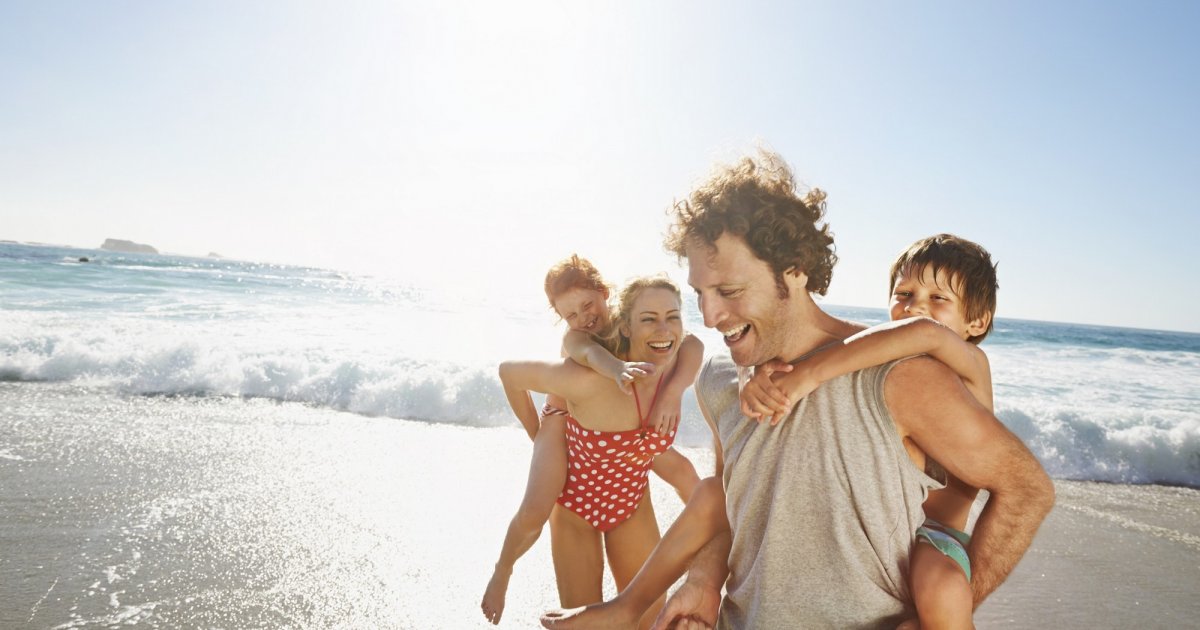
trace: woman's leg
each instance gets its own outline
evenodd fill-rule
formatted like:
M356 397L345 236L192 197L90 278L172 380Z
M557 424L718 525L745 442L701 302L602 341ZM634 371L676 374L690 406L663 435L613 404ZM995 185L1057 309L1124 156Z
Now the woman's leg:
M633 516L605 534L607 557L618 591L625 590L654 550L660 539L659 530L648 488ZM641 618L638 628L648 628L657 615L665 600L664 593L650 603Z
M564 431L565 419L560 415L547 415L542 420L542 425L535 439L525 494L517 513L510 522L498 561L486 589L481 605L484 615L493 623L498 623L504 608L506 591L513 567L517 559L524 555L538 538L565 483L567 466L567 449Z
M576 629L632 627L643 614L657 602L661 605L662 597L670 586L684 573L695 554L714 536L728 529L722 480L718 477L708 477L698 484L684 510L662 538L629 584L623 587L615 600L575 611L551 611L543 615L542 623L544 627ZM655 615L647 615L650 620Z
M552 553L561 607L576 607L600 601L604 595L602 590L604 562L601 533L573 512L556 504L550 518L555 535L552 539Z
M674 488L683 502L687 503L700 479L692 462L673 447L654 458L652 471Z

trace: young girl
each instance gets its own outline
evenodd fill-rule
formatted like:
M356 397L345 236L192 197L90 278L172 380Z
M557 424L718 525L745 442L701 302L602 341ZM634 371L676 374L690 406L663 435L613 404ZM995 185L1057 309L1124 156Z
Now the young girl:
M579 579L579 562L572 562L580 546L588 544L592 533L580 529L568 509L556 504L567 480L567 441L564 431L571 419L565 410L569 403L550 391L539 428L538 414L527 389L509 379L505 381L505 395L535 444L525 496L509 527L500 556L480 607L488 619L497 624L503 611L505 593L514 562L536 542L545 521L550 517L552 549L561 602L577 606L601 598L590 579L594 571L583 571L589 579ZM637 398L638 387L657 383L656 392L645 400L634 400L641 414L648 410L647 423L657 434L673 436L679 419L682 394L698 372L704 347L693 335L682 336L670 351L674 358L670 375L652 361L631 361L614 356L614 343L622 341L618 324L608 310L609 289L591 263L575 255L554 266L546 275L545 290L551 305L570 328L563 341L563 354L613 381L629 397ZM672 485L685 501L699 480L693 465L671 447L653 459L653 470Z

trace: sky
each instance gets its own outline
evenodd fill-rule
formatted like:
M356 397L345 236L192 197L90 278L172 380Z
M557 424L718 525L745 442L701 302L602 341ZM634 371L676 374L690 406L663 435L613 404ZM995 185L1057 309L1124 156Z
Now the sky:
M1195 183L1200 167L1200 4L1179 2L524 2L228 2L0 2L0 239L96 247L106 238L132 239L168 252L320 266L475 292L541 299L541 277L551 264L575 251L594 260L612 282L659 270L686 277L661 244L669 208L718 163L765 146L782 154L803 183L828 193L827 217L840 258L825 304L884 307L888 264L907 243L945 231L981 242L999 263L999 317L1200 332L1194 240L1200 229Z

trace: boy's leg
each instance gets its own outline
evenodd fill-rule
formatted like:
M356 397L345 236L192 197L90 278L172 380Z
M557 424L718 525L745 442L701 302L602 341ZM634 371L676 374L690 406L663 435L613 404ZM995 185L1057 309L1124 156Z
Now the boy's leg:
M654 458L652 471L674 488L682 501L686 504L700 479L692 462L673 447Z
M668 530L627 587L612 601L573 611L550 611L542 616L542 626L549 628L599 628L632 627L642 616L686 570L693 557L711 538L728 529L722 480L718 477L709 477L698 484L684 510Z
M957 629L973 629L973 594L964 570L957 562L926 541L915 543L910 560L910 584L922 630Z
M504 609L506 591L514 564L537 540L565 483L567 466L567 449L564 431L565 419L560 415L548 415L543 418L541 427L535 439L526 489L521 505L509 525L499 558L482 600L481 608L489 621L497 624Z

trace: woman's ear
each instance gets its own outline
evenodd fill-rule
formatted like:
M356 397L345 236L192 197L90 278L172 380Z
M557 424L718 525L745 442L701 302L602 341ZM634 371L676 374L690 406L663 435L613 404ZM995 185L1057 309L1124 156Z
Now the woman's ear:
M622 322L619 326L619 331L622 336L626 338L631 338L631 329L626 323Z

